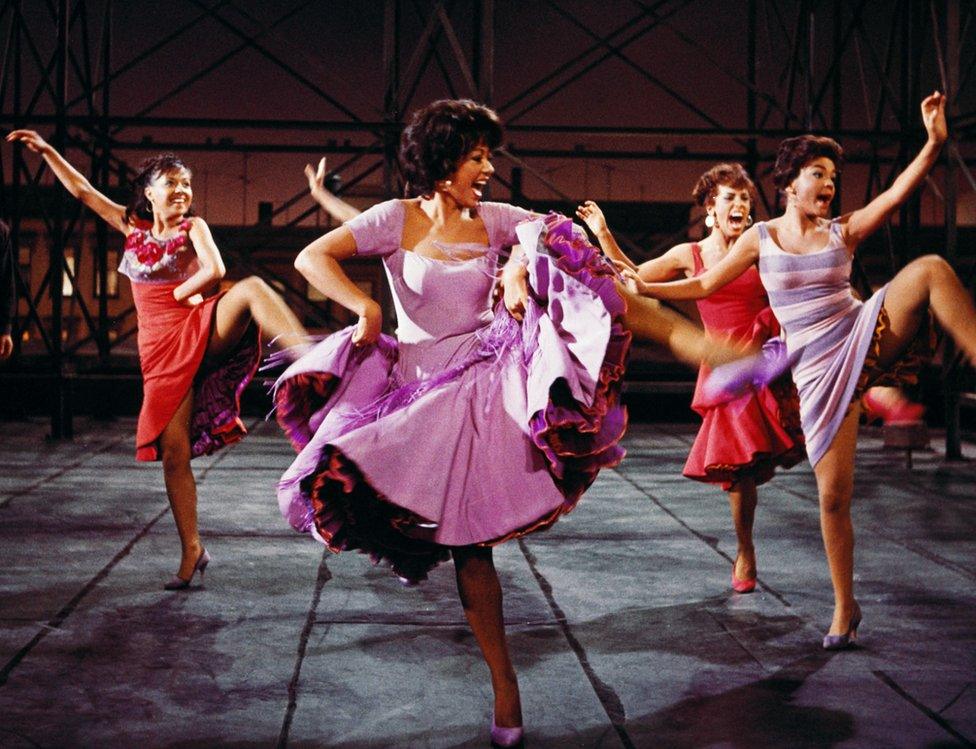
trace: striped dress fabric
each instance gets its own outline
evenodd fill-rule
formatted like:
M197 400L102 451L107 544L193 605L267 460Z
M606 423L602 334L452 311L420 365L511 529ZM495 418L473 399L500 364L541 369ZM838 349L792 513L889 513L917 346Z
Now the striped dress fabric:
M865 360L883 303L887 286L881 288L864 303L854 296L851 285L852 254L844 243L839 222L830 223L828 245L820 251L802 254L787 253L772 240L765 222L757 223L760 239L759 273L773 310L781 326L791 360L793 378L799 394L801 419L810 464L815 466L832 443L846 414Z

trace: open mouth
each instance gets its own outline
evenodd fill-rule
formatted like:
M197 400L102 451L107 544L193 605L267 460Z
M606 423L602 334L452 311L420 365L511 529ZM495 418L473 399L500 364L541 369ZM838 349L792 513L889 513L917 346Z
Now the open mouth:
M476 196L480 200L482 197L483 191L487 185L487 181L482 182L477 182L472 185L472 190Z
M742 229L745 227L746 217L745 213L735 212L731 212L728 216L727 222L730 228L735 229Z
M833 197L833 192L825 192L817 195L816 200L816 204L820 207L828 207L832 201Z

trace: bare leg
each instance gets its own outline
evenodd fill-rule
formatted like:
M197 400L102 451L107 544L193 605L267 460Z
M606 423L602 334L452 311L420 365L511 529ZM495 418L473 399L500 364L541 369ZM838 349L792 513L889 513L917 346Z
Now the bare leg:
M930 255L915 259L899 272L890 283L885 299L885 305L891 325L882 338L879 365L886 367L894 363L907 347L919 330L927 311L931 310L943 329L952 337L971 362L976 362L976 308L969 292L962 284L949 264L940 256Z
M274 339L279 348L299 347L299 352L307 343L307 332L298 319L277 293L270 286L257 276L251 276L235 284L217 303L214 328L207 352L207 357L219 360L226 356L240 340L252 320L258 324L269 339Z
M855 604L853 592L853 563L854 535L850 512L853 490L854 459L860 411L859 405L854 403L829 448L814 468L819 497L822 534L835 597L835 607L829 634L841 634L846 632Z
M754 479L750 477L743 477L728 493L732 517L738 542L737 555L735 561L734 574L737 580L750 580L755 579L757 575L755 554L753 542L753 528L757 498L757 491Z
M495 722L497 726L512 727L522 726L522 718L518 682L510 657L504 628L502 591L493 562L492 550L485 547L470 546L453 548L458 591L466 617L490 671L495 702L494 711Z
M192 576L195 564L203 548L199 535L197 521L197 496L195 480L190 464L190 417L192 410L192 389L178 407L173 417L160 436L159 443L163 466L164 479L168 497L182 547L182 555L178 575L185 580Z
M730 346L708 337L703 330L679 314L663 306L656 300L632 294L618 283L617 290L626 301L627 309L624 319L625 326L639 339L652 341L667 347L680 361L697 368L703 361L712 367L733 361L753 352L747 349Z

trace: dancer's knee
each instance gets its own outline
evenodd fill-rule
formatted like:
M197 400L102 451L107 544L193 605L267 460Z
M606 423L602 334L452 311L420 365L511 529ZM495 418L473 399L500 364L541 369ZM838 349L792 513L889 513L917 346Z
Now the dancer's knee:
M234 288L240 288L240 293L246 294L248 298L252 300L267 297L274 293L270 286L260 276L252 275L243 279L236 284Z
M189 443L184 440L161 440L159 446L164 475L174 475L188 470L191 456Z
M819 495L819 500L821 511L824 515L832 516L849 515L852 495L852 487L843 482L837 482L839 483L821 487Z
M951 265L942 257L936 254L928 254L920 257L912 261L906 268L906 270L910 269L929 280L931 285L936 285L950 277L955 278L956 274Z

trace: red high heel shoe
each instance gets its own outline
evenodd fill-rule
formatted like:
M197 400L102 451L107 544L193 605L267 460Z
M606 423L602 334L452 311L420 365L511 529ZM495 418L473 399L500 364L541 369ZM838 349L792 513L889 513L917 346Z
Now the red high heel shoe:
M906 398L900 394L892 399L892 402L885 402L874 393L873 388L869 388L860 399L868 420L880 420L885 425L912 424L921 422L925 411L925 407Z

